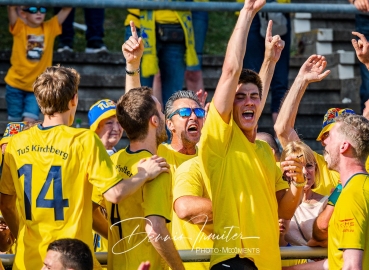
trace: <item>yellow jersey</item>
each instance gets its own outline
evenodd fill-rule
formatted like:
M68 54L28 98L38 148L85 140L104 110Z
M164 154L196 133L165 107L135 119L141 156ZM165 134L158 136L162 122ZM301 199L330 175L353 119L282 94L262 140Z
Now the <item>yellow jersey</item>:
M321 195L325 196L329 196L334 188L336 187L339 181L340 177L339 173L335 171L328 169L328 166L323 156L318 154L315 151L314 154L319 170L319 175L316 176L316 181L317 185L312 191Z
M26 91L33 92L33 88L32 86L37 77L48 67L52 65L53 49L56 36L60 35L62 31L61 25L59 25L58 18L56 15L53 18L43 23L40 27L34 28L30 27L19 18L16 21L15 25L9 30L13 36L13 44L10 62L11 62L11 66L5 78L6 83L15 88Z
M198 255L209 254L211 251L213 246L213 242L211 234L213 233L213 226L212 221L202 224L194 224L187 220L180 219L175 212L173 212L172 229L172 234L174 238L174 242L178 250L194 250ZM173 195L173 203L179 198L183 196L194 196L211 199L210 192L208 188L207 179L204 179L205 174L200 171L199 157L195 157L185 162L177 168L174 178ZM192 270L209 269L209 262L192 262L184 264L186 270Z
M369 158L368 156L366 163L366 170L369 174Z
M178 152L177 151L173 149L171 145L166 143L164 143L159 145L157 155L166 159L167 163L170 165L170 169L172 177L174 177L174 174L177 168L184 162L188 160L197 156L197 147L196 150L196 154L192 155L188 155ZM174 180L175 179L173 179L172 184Z
M5 153L0 189L1 194L16 195L16 203L19 219L19 230L16 249L16 254L13 269L41 269L48 245L53 241L62 238L77 238L88 244L93 251L91 232L92 228L92 208L91 197L93 185L97 186L103 193L120 181L121 177L117 174L111 161L102 143L95 133L89 130L72 128L62 125L43 129L39 126L35 126L14 136L10 140ZM97 264L96 269L101 268Z
M211 267L216 264L239 255L242 258L248 258L254 262L258 269L281 269L281 262L279 245L278 206L276 196L277 191L289 188L288 183L282 180L281 170L276 165L272 151L267 143L257 140L253 144L248 140L237 125L232 116L229 123L225 123L211 102L207 118L203 127L199 147L200 166L210 181L213 207L214 245L210 263Z
M369 175L360 173L352 176L343 188L341 194L336 203L335 208L329 223L328 238L328 259L329 269L342 269L344 261L343 258L343 250L348 249L356 249L364 251L363 254L362 264L363 270L368 270L369 268L369 212Z
M171 176L167 173L162 173L154 180L147 182L134 193L117 204L106 202L106 207L108 215L109 231L109 235L108 242L109 246L108 261L108 269L132 269L136 270L142 261L150 261L152 269L164 269L165 265L164 261L149 240L145 229L146 217L151 216L161 216L170 222L171 218ZM137 152L131 152L128 147L112 155L111 157L116 169L121 175L123 179L129 178L137 173L137 165L140 160L153 155L145 149Z

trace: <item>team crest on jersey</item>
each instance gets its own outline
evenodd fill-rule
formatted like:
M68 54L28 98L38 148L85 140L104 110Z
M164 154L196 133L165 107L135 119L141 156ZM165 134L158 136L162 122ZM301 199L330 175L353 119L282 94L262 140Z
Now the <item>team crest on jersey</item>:
M7 124L7 127L4 133L3 137L11 137L20 132L24 129L25 125L25 123L23 122L12 122Z

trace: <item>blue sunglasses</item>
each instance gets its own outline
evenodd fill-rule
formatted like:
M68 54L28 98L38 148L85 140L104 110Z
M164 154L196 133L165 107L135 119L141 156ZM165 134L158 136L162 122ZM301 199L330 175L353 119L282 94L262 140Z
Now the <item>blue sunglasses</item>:
M200 118L204 118L205 116L205 110L201 108L179 108L168 116L168 119L171 119L174 115L178 114L181 117L189 117L192 113L193 112L195 113L196 117Z
M32 6L34 7L29 7L26 9L24 9L22 10L31 14L35 14L39 11L41 14L45 14L47 10L46 7L36 7Z

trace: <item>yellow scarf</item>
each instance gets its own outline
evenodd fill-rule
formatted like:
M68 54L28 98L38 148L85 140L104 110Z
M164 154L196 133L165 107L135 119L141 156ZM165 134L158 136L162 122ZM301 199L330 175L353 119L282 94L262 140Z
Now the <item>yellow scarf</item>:
M144 44L144 51L141 65L142 67L141 71L143 77L148 77L157 74L159 70L158 63L156 48L156 42L155 19L155 11L151 10L140 10L140 28L141 36L143 40ZM191 13L190 11L175 11L179 21L184 31L186 44L185 61L187 66L189 67L198 65L198 61L196 52L194 46L195 44Z

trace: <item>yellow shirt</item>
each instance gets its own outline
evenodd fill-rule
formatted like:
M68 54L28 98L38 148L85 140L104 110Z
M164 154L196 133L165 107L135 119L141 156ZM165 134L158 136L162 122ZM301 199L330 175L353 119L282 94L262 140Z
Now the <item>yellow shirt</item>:
M319 168L319 174L316 178L317 187L311 190L314 192L320 194L324 196L329 196L331 193L332 189L334 189L337 185L339 181L340 177L338 172L328 169L328 166L323 156L318 154L314 151L314 155L316 159L318 168Z
M197 156L197 147L196 150L196 154L192 155L188 155L180 153L173 149L171 145L166 143L164 143L159 145L157 155L166 159L167 163L170 165L170 169L172 177L174 177L174 174L177 168L184 162L196 156ZM172 183L172 185L174 180L173 178Z
M178 250L195 250L198 255L208 254L213 245L211 234L213 231L213 224L210 222L203 224L195 224L188 222L190 221L180 219L174 211L173 215L172 226L172 234L174 238L174 242ZM200 171L199 157L195 157L187 161L177 168L174 178L173 195L173 202L183 196L196 196L208 199L212 198L211 197L205 183L209 181L204 178L205 174ZM202 270L209 269L209 262L200 262L198 263L185 263L186 270Z
M369 174L369 156L366 162L366 170Z
M276 198L276 191L289 188L287 182L282 180L282 174L275 162L272 151L267 143L257 140L253 143L249 142L235 122L232 117L229 124L225 123L211 102L207 118L203 127L199 147L200 166L210 180L213 208L213 220L215 236L213 254L211 258L211 266L218 263L234 257L238 255L242 258L246 257L254 261L258 269L281 269L281 263L279 247L278 205Z
M3 169L0 187L0 193L16 196L17 201L16 205L19 217L19 232L13 269L41 269L45 257L48 244L57 239L64 238L77 238L86 243L93 250L91 233L92 227L92 205L91 201L92 185L97 186L102 192L106 192L109 188L119 182L121 178L115 171L112 163L102 143L95 133L89 130L71 128L64 125L61 125L42 130L36 126L15 135L10 140L5 153Z
M342 269L344 261L343 258L343 250L348 249L356 249L363 250L363 258L362 262L363 270L369 270L369 210L369 175L365 174L356 174L351 177L343 188L340 196L335 206L335 209L329 223L328 252L328 257L329 269Z
M33 88L32 86L35 80L47 67L52 65L53 49L55 37L61 34L61 26L56 15L53 18L43 23L40 27L32 28L26 25L22 20L18 18L14 26L10 31L13 36L13 43L11 59L10 58L11 66L5 78L6 83L15 88L26 91L33 92Z
M164 218L169 222L171 219L171 176L167 173L162 173L155 179L146 183L133 194L118 204L106 203L107 208L109 228L109 240L108 269L132 269L136 270L142 261L150 261L152 269L163 269L163 261L161 257L149 240L145 230L145 217L152 216L160 216ZM149 152L144 150L132 153L128 147L110 156L114 164L124 179L130 178L137 173L137 164L142 159L153 155Z

